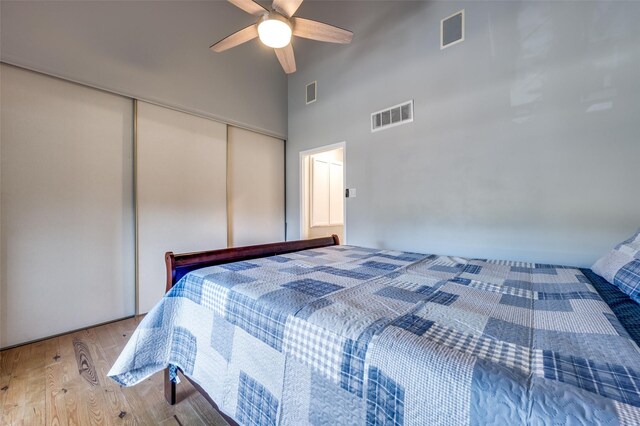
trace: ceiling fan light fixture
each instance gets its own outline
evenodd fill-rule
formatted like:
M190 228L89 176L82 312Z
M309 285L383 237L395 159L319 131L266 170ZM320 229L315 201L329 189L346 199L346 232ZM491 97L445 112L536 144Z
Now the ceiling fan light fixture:
M288 45L291 42L292 30L290 25L287 19L273 12L262 19L257 28L259 37L262 43L269 47L276 48L282 48Z
M269 10L253 0L227 0L232 4L257 18L257 22L231 34L210 46L211 50L218 53L258 38L264 45L272 48L285 73L290 74L296 71L296 65L295 56L291 40L293 36L314 40L333 43L347 44L352 41L353 33L344 29L320 22L295 16L297 10L304 0L274 0Z

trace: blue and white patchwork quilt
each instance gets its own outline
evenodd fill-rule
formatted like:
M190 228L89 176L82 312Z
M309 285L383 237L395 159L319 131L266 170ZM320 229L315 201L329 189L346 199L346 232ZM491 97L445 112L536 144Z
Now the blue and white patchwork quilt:
M142 321L108 375L124 386L134 385L156 372L173 365L201 385L223 411L243 425L455 425L640 424L640 350L580 269L540 264L470 259L343 246L335 246L199 269L186 275Z

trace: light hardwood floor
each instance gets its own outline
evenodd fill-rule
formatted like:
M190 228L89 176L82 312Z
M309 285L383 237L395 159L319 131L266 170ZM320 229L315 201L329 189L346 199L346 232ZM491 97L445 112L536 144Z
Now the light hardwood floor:
M163 373L159 372L143 382L131 388L123 388L105 376L141 319L137 317L93 328L0 352L0 425L79 425L177 425L181 426L200 425L228 425L221 417L191 385L185 378L178 386L178 403L173 406L167 404L163 395Z

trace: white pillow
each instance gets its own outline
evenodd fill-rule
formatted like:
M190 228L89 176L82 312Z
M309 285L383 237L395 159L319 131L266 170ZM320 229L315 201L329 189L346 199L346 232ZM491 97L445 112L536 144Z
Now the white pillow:
M609 282L619 288L637 302L640 302L640 228L633 236L619 244L607 254L595 262L592 267L593 271L604 278Z

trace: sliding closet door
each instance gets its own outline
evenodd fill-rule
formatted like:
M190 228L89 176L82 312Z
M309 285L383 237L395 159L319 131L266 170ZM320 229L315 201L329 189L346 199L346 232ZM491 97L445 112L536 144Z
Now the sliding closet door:
M138 281L139 313L148 312L161 298L165 290L166 277L164 254L168 251L179 253L224 248L227 244L226 198L226 125L188 114L142 102L137 102L137 179L138 269Z
M134 263L133 149L133 102L129 99L10 66L1 65L1 196L2 276L0 291L0 346L5 347L134 314L135 280Z
M280 241L285 240L284 197L284 141L239 128L228 126L228 162L229 246L240 246Z

